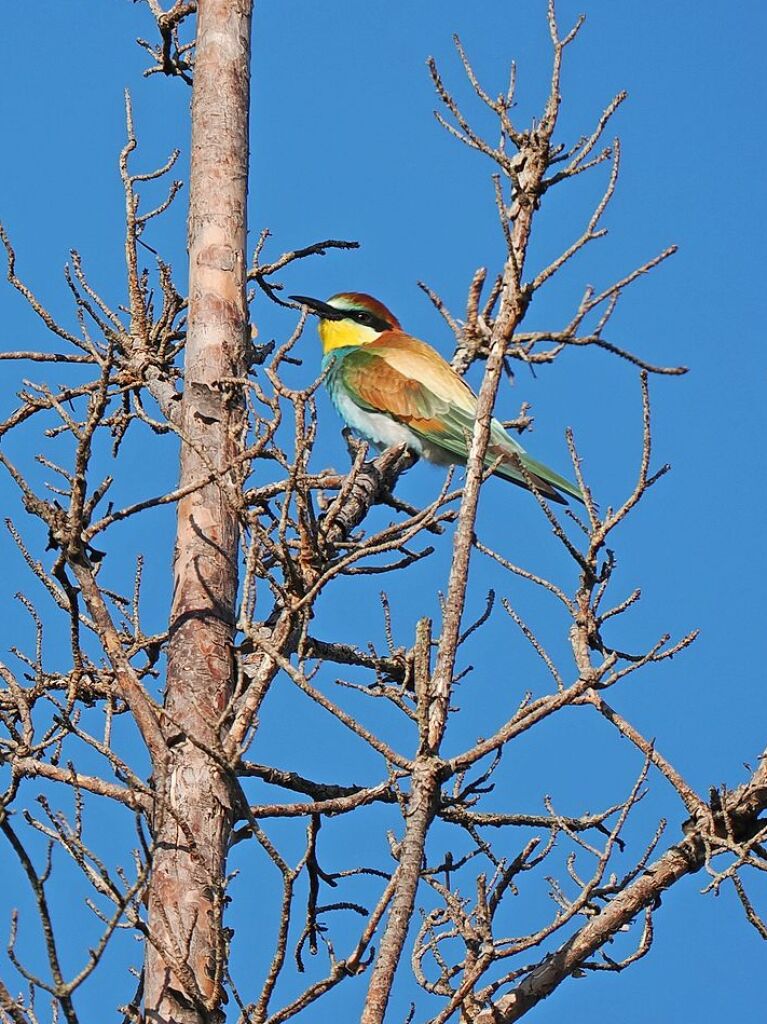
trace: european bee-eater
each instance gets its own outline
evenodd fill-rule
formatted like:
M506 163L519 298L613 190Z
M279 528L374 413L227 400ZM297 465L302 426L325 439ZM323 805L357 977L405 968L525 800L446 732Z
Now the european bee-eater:
M418 455L436 464L466 464L477 409L477 396L433 347L404 332L395 316L379 301L365 293L340 293L325 302L305 296L291 296L319 317L319 333L324 349L323 368L329 367L325 382L331 398L340 415L356 433L380 448L403 443ZM582 502L582 494L577 486L529 456L498 420L493 418L485 463L496 466L493 473L529 490L520 462L542 495L553 501L567 504L559 491Z

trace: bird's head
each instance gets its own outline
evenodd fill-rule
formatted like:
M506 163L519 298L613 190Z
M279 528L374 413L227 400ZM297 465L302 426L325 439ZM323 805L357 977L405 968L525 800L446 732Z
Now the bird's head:
M325 354L337 348L370 344L386 331L402 329L395 316L380 302L368 294L351 292L334 295L325 302L310 297L294 295L292 299L301 303L318 316L320 321L318 329Z

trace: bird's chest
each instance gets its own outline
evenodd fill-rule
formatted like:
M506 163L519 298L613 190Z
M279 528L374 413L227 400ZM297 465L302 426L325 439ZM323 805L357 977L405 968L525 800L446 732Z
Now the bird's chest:
M357 434L381 448L403 444L420 454L422 446L420 440L406 424L398 421L386 414L365 409L358 405L351 396L337 374L331 370L326 383L332 402L343 419Z

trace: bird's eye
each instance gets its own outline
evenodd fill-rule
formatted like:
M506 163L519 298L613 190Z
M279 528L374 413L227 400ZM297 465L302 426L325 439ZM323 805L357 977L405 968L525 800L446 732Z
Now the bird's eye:
M354 314L355 319L361 324L368 326L372 326L373 322L373 318L371 314L363 311L359 311Z

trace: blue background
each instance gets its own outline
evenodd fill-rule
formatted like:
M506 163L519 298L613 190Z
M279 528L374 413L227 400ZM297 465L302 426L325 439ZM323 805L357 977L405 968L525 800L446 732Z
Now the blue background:
M559 139L569 144L589 131L610 98L624 87L630 95L613 122L623 142L622 179L604 222L611 230L534 300L525 329L563 327L587 282L602 288L673 242L680 254L624 295L607 337L654 362L690 366L686 378L652 380L656 466L668 460L674 468L617 534L616 602L640 585L644 600L608 638L624 649L645 649L662 633L702 629L698 643L675 662L643 672L609 697L704 795L709 785L738 785L765 746L764 655L765 217L762 47L767 14L761 2L594 2L565 66ZM459 317L476 266L498 267L503 256L487 162L451 140L432 118L436 100L424 64L430 53L477 126L493 130L463 81L450 36L456 30L491 94L504 88L510 58L519 62L517 123L525 126L543 105L549 77L549 43L542 0L467 5L453 1L291 2L255 5L252 107L251 238L270 227L269 255L327 237L358 239L363 248L298 264L282 275L287 291L322 296L342 290L368 290L390 305L407 329L448 353L453 339L414 282L424 279ZM0 47L0 120L5 156L0 166L0 215L17 247L18 270L62 321L75 323L61 269L72 245L82 253L93 284L114 304L125 302L121 242L122 195L116 156L124 141L123 88L131 89L140 144L136 169L153 168L177 145L182 151L179 177L186 177L189 90L179 82L141 78L147 57L133 39L154 33L146 8L120 0L35 0L7 11ZM567 982L531 1015L542 1021L592 1019L595 1008L628 1024L746 1014L753 1005L765 952L730 891L703 897L704 874L685 880L663 899L650 956L620 976L598 974ZM564 427L574 427L588 480L602 507L619 502L634 485L641 443L640 400L636 370L599 351L577 351L532 375L522 368L498 400L503 418L531 401L536 422L526 446L545 462L565 470ZM513 746L491 805L497 809L539 811L546 792L564 814L593 810L626 796L641 763L586 709L571 710ZM266 706L252 758L343 783L378 780L381 764L286 686ZM526 689L540 694L549 685L539 663L499 607L467 656L478 670L458 691L462 711L446 742L452 752L502 722ZM531 499L493 480L484 492L478 533L511 560L572 588L575 574ZM263 968L258 950L278 888L259 851L244 843L234 851L233 967L249 997ZM112 537L107 580L129 590L135 552L147 554L146 623L160 629L167 611L173 517L156 513L150 522L125 524ZM606 167L548 194L536 225L527 273L539 269L578 235L607 178ZM567 624L550 599L477 558L468 611L481 611L488 586L495 586L537 631L568 676ZM383 644L377 580L335 586L318 604L315 635ZM450 560L450 533L391 595L398 642L410 643L416 617L437 608ZM396 812L366 811L368 827L336 820L322 830L321 857L327 871L361 858L386 868L385 827L398 828ZM127 443L115 495L155 494L177 479L173 440ZM42 599L13 544L3 536L3 649L35 643L28 616L12 597L17 589ZM85 1019L113 1019L114 992L130 995L124 956L137 957L136 946L124 945L77 997ZM672 842L685 815L662 780L655 777L630 832L636 856L666 813ZM7 350L52 345L17 294L0 290L0 344ZM77 893L61 887L53 906L71 921L64 963L79 965L93 929ZM184 279L184 192L175 209L145 235ZM330 691L407 753L414 744L399 720L356 696ZM126 863L132 831L115 811L102 808L92 828L108 855ZM316 466L348 464L336 416L322 395ZM513 932L551 912L543 879L529 883L508 921ZM14 407L20 378L68 380L67 372L3 364L2 416ZM294 319L258 298L252 313L262 339L286 337ZM418 465L401 484L404 496L423 502L438 492L443 472ZM313 331L306 331L290 381L304 385L316 375L320 355ZM30 463L41 444L30 434L2 444L38 481L51 477ZM3 480L3 506L40 552L44 533L20 511L10 483ZM45 632L50 665L66 666L66 622L53 619ZM301 856L303 824L268 825L286 855ZM349 1015L364 987L364 978L327 1004ZM0 854L12 880L5 902L25 905L7 846ZM403 1020L413 991L403 976L390 1019ZM561 0L560 24L569 27L581 6ZM437 831L430 849L434 862L450 842ZM34 926L29 916L20 941L34 948ZM328 1019L323 999L304 1018ZM512 855L524 842L512 835L502 852ZM764 885L749 876L749 890L757 900ZM437 1008L422 1002L416 1020Z

